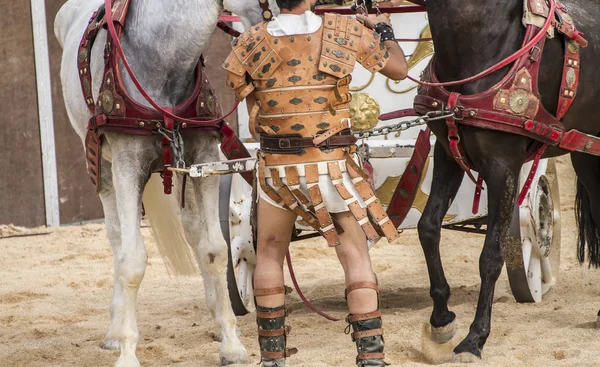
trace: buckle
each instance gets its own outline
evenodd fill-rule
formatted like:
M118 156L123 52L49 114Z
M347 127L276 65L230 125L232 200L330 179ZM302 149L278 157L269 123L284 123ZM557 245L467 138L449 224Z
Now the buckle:
M537 45L535 45L530 51L530 60L537 62L539 59L540 54L541 50L539 46Z
M289 139L283 139L283 138L278 140L278 144L279 148L284 149L291 148L291 143Z

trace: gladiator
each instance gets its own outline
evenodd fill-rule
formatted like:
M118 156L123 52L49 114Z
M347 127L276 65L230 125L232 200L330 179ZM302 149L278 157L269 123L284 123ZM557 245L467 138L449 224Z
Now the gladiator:
M384 343L377 279L374 273L368 251L369 245L385 236L390 243L400 236L376 196L356 151L356 139L351 131L352 121L349 107L351 75L358 63L372 73L380 73L394 80L404 79L407 74L406 58L397 42L388 16L346 16L330 14L321 17L312 12L318 0L276 0L282 12L278 17L250 28L232 42L232 51L222 66L227 72L227 83L240 101L246 99L250 117L250 130L260 143L256 175L257 205L257 263L253 280L262 367L285 367L286 358L298 352L296 348L288 348L287 341L290 329L286 324L285 292L283 264L297 219L321 234L329 246L334 247L345 274L345 295L349 313L346 320L357 349L356 366L385 366Z

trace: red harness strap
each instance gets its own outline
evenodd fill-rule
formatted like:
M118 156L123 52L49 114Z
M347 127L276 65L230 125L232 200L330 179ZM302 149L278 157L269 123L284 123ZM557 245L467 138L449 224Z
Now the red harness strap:
M415 110L421 114L446 108L455 112L455 118L447 119L449 146L452 154L457 162L478 186L475 192L473 212L477 213L481 192L481 176L476 182L470 173L470 167L461 147L456 123L482 128L513 133L526 136L541 142L532 158L534 163L518 199L519 205L523 202L533 180L541 157L548 144L572 151L579 151L600 155L600 139L574 130L565 133L563 125L559 122L571 105L575 96L579 78L579 47L587 44L573 26L572 20L562 4L557 3L557 16L560 21L552 21L559 32L564 33L567 40L559 100L556 117L547 112L539 102L538 79L540 60L545 41L545 30L532 25L528 26L522 49L516 53L521 55L504 79L488 90L474 95L463 96L445 90L443 86L460 84L477 79L478 76L455 82L439 83L435 75L434 59L425 71L419 92L415 99ZM554 18L554 14L548 14L547 25L549 20ZM477 75L486 75L490 69ZM529 50L529 55L522 51Z
M191 96L174 108L161 108L146 93L132 73L121 49L119 40L129 6L130 0L105 0L105 5L94 13L84 34L78 50L78 66L82 90L87 106L94 115L89 122L86 140L86 151L89 176L99 190L101 143L101 136L107 132L138 135L156 135L158 131L163 129L172 133L176 125L182 134L206 129L215 131L232 130L222 119L235 111L237 103L227 115L221 117L220 107L215 95L203 71L202 59L198 62L196 76L196 85ZM105 49L105 69L98 100L95 104L91 88L90 59L91 49L98 31L107 25L109 32ZM132 99L127 92L123 84L120 69L121 64L125 66L140 92L154 108L149 108ZM165 193L172 193L172 172L167 169L171 164L170 140L164 137L161 144L165 169L161 172L164 179ZM112 11L105 12L104 9L112 6ZM229 141L238 139L230 137ZM227 156L227 149L223 149Z
M401 178L395 190L387 209L388 216L396 228L400 226L408 214L417 194L423 173L423 169L431 148L430 137L431 132L429 128L424 129L426 130L421 130L418 135L413 154L404 173Z

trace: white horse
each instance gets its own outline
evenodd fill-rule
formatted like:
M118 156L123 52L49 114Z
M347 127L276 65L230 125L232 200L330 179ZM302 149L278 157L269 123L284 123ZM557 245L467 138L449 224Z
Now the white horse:
M229 302L226 277L228 250L220 229L218 214L218 177L194 179L192 184L187 186L188 202L185 209L178 209L176 192L169 196L163 195L160 178L148 179L163 166L159 137L124 135L106 133L102 151L100 197L104 210L107 234L114 252L114 291L110 309L111 323L103 345L108 349L120 349L120 356L115 365L121 367L140 366L135 353L138 337L138 330L136 322L136 297L146 269L147 256L140 232L142 194L145 187L144 204L162 254L170 255L167 260L177 273L189 273L195 270L194 253L203 276L207 305L216 323L221 337L220 356L222 365L247 362L247 353L237 336L236 320ZM142 85L160 106L176 106L192 93L195 83L195 68L224 7L238 14L246 27L262 21L258 0L131 0L127 21L121 39L125 54ZM84 142L90 112L85 103L78 76L77 61L78 45L93 12L102 4L104 0L68 0L60 10L55 21L55 33L64 50L62 59L61 78L65 103L72 126ZM187 165L219 160L216 134L198 133L184 136ZM104 69L103 51L106 41L106 32L102 29L97 38L90 57L93 96L97 100ZM138 102L149 106L133 84L125 70L121 67L125 87L130 96ZM274 0L269 0L274 13L279 13ZM189 251L188 242L195 251Z

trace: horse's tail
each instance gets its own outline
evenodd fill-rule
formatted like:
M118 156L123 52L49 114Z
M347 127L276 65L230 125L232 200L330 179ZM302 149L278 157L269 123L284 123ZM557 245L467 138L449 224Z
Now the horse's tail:
M195 275L199 274L195 255L193 250L188 244L186 240L180 214L180 208L177 196L174 191L172 195L165 195L163 191L163 185L159 175L153 174L147 184L143 196L143 200L146 216L152 229L153 235L160 253L165 263L169 273L175 275ZM177 182L175 179L174 183L177 188Z
M575 204L575 213L578 226L577 256L580 263L584 263L586 256L586 245L587 247L587 254L589 266L600 267L600 230L597 223L593 219L589 195L586 189L579 179L577 179L577 184Z

